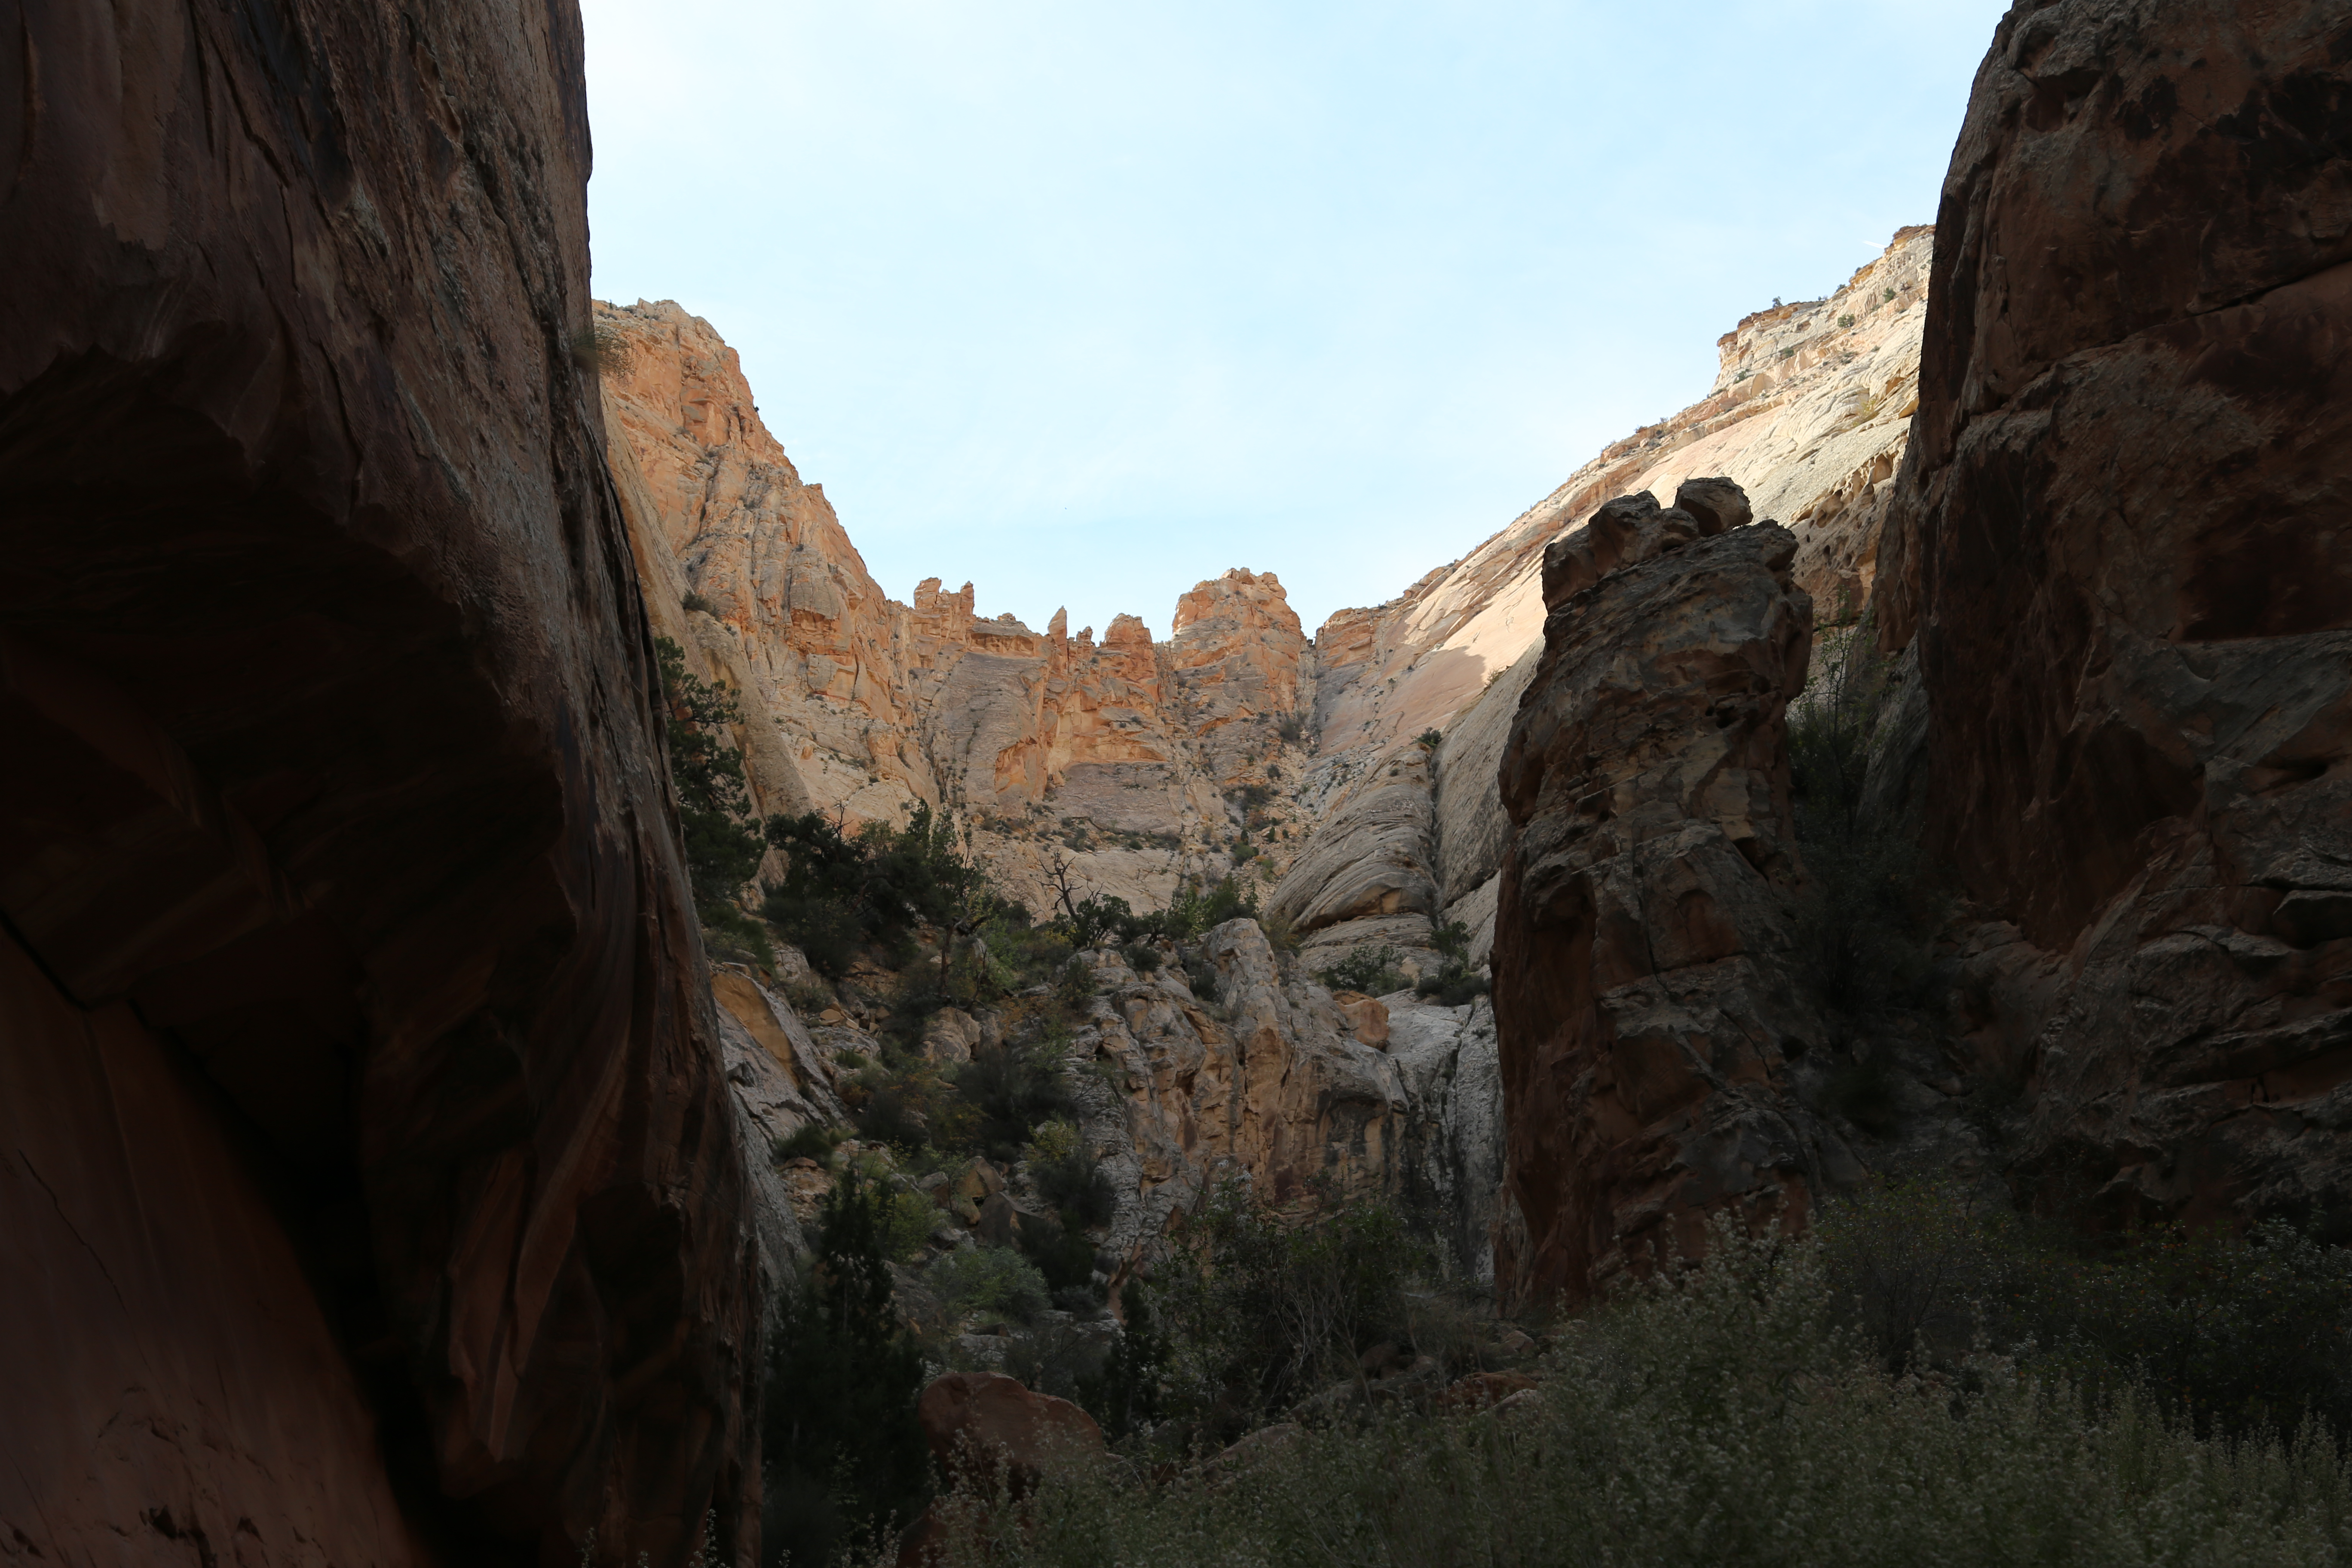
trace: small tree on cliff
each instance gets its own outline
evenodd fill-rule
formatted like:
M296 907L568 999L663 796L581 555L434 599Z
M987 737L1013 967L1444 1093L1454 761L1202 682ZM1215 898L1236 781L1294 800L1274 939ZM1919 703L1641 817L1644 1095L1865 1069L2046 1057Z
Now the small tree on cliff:
M756 927L733 901L755 873L764 851L761 823L750 816L749 791L740 751L727 743L729 727L742 722L740 709L731 688L705 682L686 669L684 650L672 639L657 638L656 644L672 780L677 794L684 854L698 914L706 925L740 936L756 933Z
M763 1558L768 1564L808 1568L835 1561L863 1535L901 1529L927 1500L928 1452L913 1410L924 1379L920 1352L895 1313L893 1279L885 1253L889 1194L852 1168L842 1176L822 1205L817 1258L788 1301L770 1347L762 1422L764 1457Z

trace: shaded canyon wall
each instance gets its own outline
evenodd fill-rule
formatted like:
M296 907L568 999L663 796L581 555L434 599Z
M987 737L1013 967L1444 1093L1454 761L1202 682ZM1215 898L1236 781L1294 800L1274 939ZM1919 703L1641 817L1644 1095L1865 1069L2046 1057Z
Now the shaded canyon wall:
M184 7L10 6L0 57L0 1534L24 1560L374 1563L576 1559L592 1527L609 1559L677 1563L713 1511L728 1552L748 1552L757 1500L750 1388L761 1292L696 928L678 863L635 576L607 471L596 386L573 353L589 322L584 187L589 158L578 19L571 5Z

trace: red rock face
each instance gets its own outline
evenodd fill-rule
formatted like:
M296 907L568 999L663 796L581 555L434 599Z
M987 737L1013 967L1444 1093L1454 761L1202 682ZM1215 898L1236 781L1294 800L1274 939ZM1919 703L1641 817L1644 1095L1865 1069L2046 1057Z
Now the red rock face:
M1736 488L1683 487L1692 504L1662 510L1647 494L1613 500L1545 552L1545 651L1514 722L1499 781L1513 835L1504 856L1492 967L1507 1150L1507 1188L1522 1225L1497 1240L1497 1289L1523 1300L1589 1296L1612 1278L1702 1250L1706 1215L1729 1205L1757 1219L1803 1223L1822 1134L1786 1096L1787 1062L1815 1037L1815 1022L1788 973L1794 859L1783 713L1805 678L1812 606L1790 580L1797 540L1776 524L1728 528L1746 514Z
M588 319L583 187L588 154L574 12L359 4L193 8L132 4L11 9L0 66L0 912L4 912L0 1239L0 1537L47 1561L572 1561L592 1525L606 1556L678 1562L709 1510L745 1551L755 1468L741 1398L758 1337L742 1176L669 816L643 619L603 457L595 384L572 351Z
M2106 1219L2261 1208L2341 1210L2352 1198L2352 1147L2328 1097L2352 1076L2352 29L2340 7L2066 4L2018 8L2001 24L1980 73L1943 194L1914 437L1892 510L1878 600L1887 646L1915 640L1929 713L1925 773L1928 847L1997 927L1972 944L1969 1024L1989 1067L2028 1072L2034 1126L2017 1175L2044 1203L2086 1195Z
M953 1474L979 1465L972 1478L984 1483L1000 1478L1015 1499L1033 1489L1047 1467L1059 1460L1101 1457L1106 1448L1098 1426L1086 1411L1066 1400L1033 1392L1009 1375L987 1373L951 1373L928 1385L918 1405L918 1417L935 1459Z

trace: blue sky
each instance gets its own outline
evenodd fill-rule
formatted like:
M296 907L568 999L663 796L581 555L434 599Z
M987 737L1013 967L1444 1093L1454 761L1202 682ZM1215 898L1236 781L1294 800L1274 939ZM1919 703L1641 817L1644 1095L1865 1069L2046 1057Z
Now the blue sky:
M1714 374L1716 338L1754 308L1828 292L1904 224L1928 221L1999 0L1814 0L1670 5L1065 3L1061 0L584 1L596 173L590 187L595 291L607 300L677 299L738 348L764 416L806 479L822 483L884 589L903 599L921 576L976 583L982 614L1010 610L1034 626L1066 605L1075 626L1135 612L1163 637L1176 595L1234 564L1278 571L1309 630L1338 606L1378 603L1476 544L1612 439L1699 396Z

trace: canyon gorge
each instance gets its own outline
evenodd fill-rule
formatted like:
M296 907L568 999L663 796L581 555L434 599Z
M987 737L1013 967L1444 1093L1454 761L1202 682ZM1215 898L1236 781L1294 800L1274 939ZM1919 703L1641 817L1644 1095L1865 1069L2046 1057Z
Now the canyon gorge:
M1026 928L1112 898L1139 916L1222 887L1233 903L1202 931L1076 943L1051 1047L1080 1149L1109 1194L1083 1243L1111 1306L1232 1177L1287 1215L1393 1199L1500 1308L1583 1302L1705 1249L1710 1219L1795 1228L1879 1178L1931 1175L2082 1231L2283 1216L2352 1240L2352 27L2321 7L2217 11L2110 0L2019 4L1981 65L1932 224L1901 228L1836 291L1737 321L1703 396L1609 446L1517 518L1382 603L1303 626L1275 574L1209 561L1192 589L1096 628L981 615L989 584L887 592L761 413L721 330L669 301L598 302L588 292L588 128L577 14L289 3L261 23L149 5L24 10L0 126L1 693L16 741L0 812L0 1547L10 1560L382 1563L760 1561L761 1351L835 1175L807 1140L860 1139L870 1068L900 1051L951 1075L1034 1024L1045 984L906 1016L906 974L954 956L954 926L834 971L697 919L660 660L733 694L749 815L861 828L938 820ZM1035 1157L887 1178L925 1201L930 1258L1054 1220ZM1841 991L1824 963L1902 880L1903 984ZM1844 818L1793 752L1853 719ZM737 911L749 921L793 853L771 839Z

